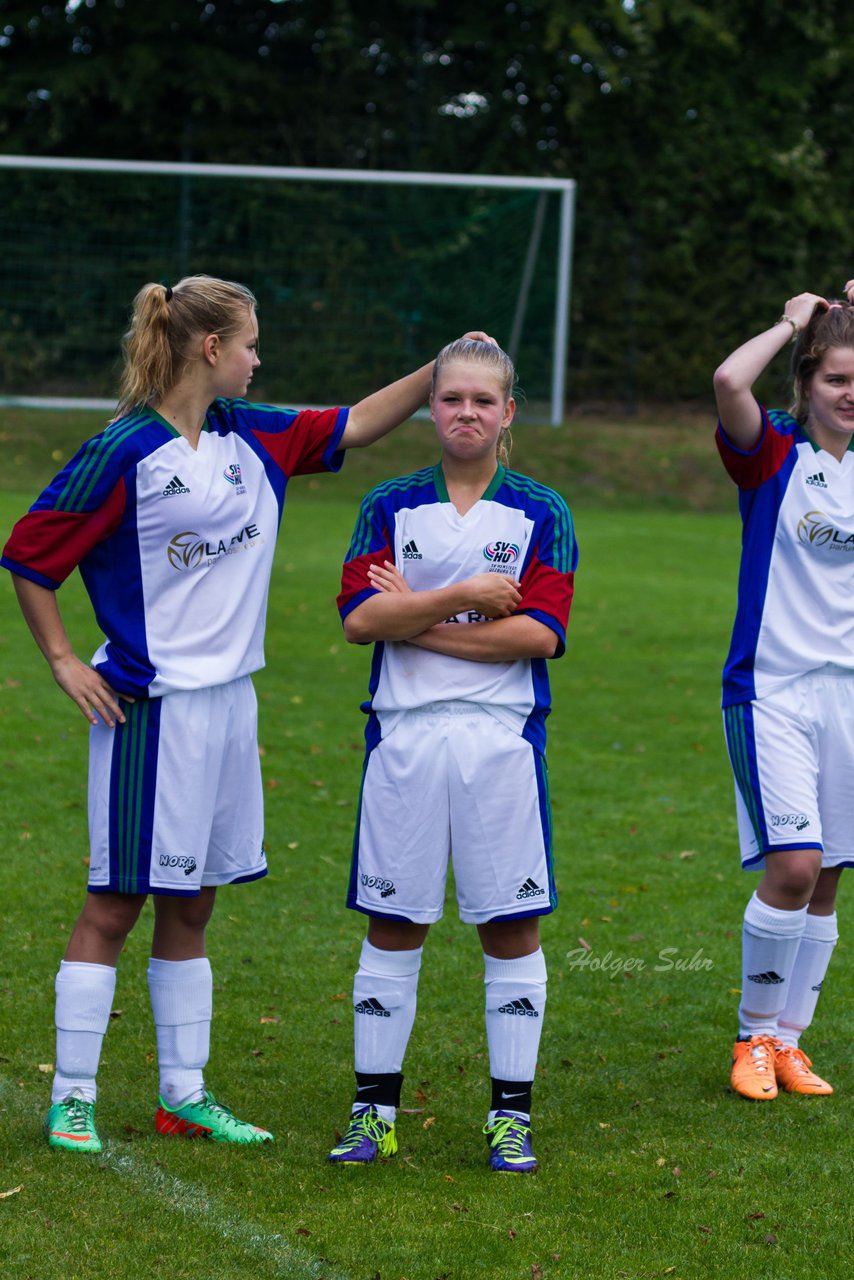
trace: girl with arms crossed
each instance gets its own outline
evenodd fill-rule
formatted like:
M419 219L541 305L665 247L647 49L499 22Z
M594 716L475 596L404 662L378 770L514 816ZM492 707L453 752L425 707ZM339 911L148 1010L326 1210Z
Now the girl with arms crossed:
M441 918L448 859L453 858L460 917L477 926L485 960L486 1016L493 1093L485 1131L496 1171L525 1173L536 1169L530 1130L531 1093L545 1004L546 967L539 941L538 918L556 906L544 747L549 694L546 660L563 654L577 555L571 516L563 500L548 488L506 469L505 443L514 411L512 363L496 345L462 339L441 351L434 368L431 411L442 450L438 465L376 487L364 500L344 569L339 606L349 642L374 642L364 775L347 905L370 916L354 986L356 1095L347 1132L328 1158L341 1165L366 1163L396 1152L395 1117L400 1098L403 1058L414 1019L422 948L431 924Z
M257 879L267 873L252 672L263 666L263 634L273 553L290 476L340 468L344 449L369 445L413 413L429 393L430 365L347 409L296 412L249 404L244 398L259 362L255 297L243 285L195 275L170 288L149 283L135 299L117 416L104 432L83 446L14 528L1 561L13 574L21 609L58 683L90 722L89 800L90 858L88 894L56 979L56 1071L46 1129L50 1146L89 1152L102 1149L94 1121L97 1067L115 990L116 962L149 893L154 897L154 930L148 979L157 1037L161 1094L156 1131L240 1143L270 1142L271 1133L238 1119L204 1087L212 1007L212 979L204 941L218 886ZM105 639L89 664L76 657L57 608L56 589L78 565Z
M735 627L722 683L727 745L735 777L742 866L764 872L744 914L742 991L731 1075L732 1087L745 1098L770 1101L780 1089L799 1094L831 1095L832 1086L815 1073L798 1040L809 1026L837 936L835 900L841 869L854 863L854 534L854 308L805 293L787 302L780 321L736 350L717 370L714 381L720 422L716 438L725 466L739 487L744 530ZM753 397L752 384L788 341L793 340L794 401L790 412L764 409ZM847 298L854 299L853 280L846 287Z

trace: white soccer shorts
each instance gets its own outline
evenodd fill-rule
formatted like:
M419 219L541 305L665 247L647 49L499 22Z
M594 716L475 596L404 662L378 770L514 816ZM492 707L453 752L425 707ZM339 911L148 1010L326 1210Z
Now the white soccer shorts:
M742 864L746 869L763 868L765 853L798 848L823 850L822 866L854 865L854 674L837 668L825 667L794 680L764 698L724 709L724 722L727 745L735 777L737 814Z
M556 906L552 861L551 822L546 764L542 756L526 741L476 704L452 701L406 712L366 758L347 904L367 914L431 924L442 917L448 864L452 860L460 919L471 924L548 913Z
M101 723L91 727L89 765L90 891L197 895L201 886L215 886L260 878L268 872L263 846L263 795L257 739L257 701L250 676L223 685L175 693L122 705L127 721L111 730Z

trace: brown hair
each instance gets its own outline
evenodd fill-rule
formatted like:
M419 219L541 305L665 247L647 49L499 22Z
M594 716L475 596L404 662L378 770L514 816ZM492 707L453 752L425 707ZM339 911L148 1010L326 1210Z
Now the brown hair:
M439 376L446 365L454 363L476 363L484 366L498 379L505 407L511 398L516 377L515 368L509 356L495 344L473 339L460 338L445 346L435 359L432 374L431 398L435 393ZM512 442L511 430L507 427L502 429L497 442L497 459L504 466L508 466Z
M835 348L854 348L854 309L846 302L834 303L827 309L816 308L807 324L797 337L792 358L791 369L793 380L793 401L789 411L802 424L806 422L809 411L809 387L812 377L828 351Z
M205 275L194 275L182 279L173 287L150 283L143 286L134 300L131 324L123 343L124 367L120 385L116 418L138 406L158 402L177 384L193 356L193 344L207 334L216 333L225 341L238 333L246 321L247 309L254 310L257 304L254 295L243 285Z

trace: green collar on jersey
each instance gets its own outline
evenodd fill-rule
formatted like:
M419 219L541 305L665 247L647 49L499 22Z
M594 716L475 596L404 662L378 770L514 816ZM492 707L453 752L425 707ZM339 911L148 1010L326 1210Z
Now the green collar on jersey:
M182 434L170 423L151 406L148 405L144 407L148 413L167 430L170 435L175 438L181 438ZM202 432L209 432L210 428L206 418L202 428Z
M440 460L433 468L433 476L435 488L440 502L450 502L447 486ZM506 474L506 469L498 463L494 476L479 500L491 500L503 481Z

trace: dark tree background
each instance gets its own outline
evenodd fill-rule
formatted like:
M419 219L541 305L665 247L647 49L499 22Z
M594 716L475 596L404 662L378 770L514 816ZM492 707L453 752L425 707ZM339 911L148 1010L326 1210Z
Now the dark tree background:
M11 153L575 177L579 186L573 305L570 397L634 403L638 399L668 401L708 395L711 371L730 347L778 315L786 298L804 289L835 293L854 271L848 233L854 181L850 132L854 54L854 8L842 0L715 0L519 0L487 6L468 0L278 0L84 0L66 5L0 3L0 150Z

